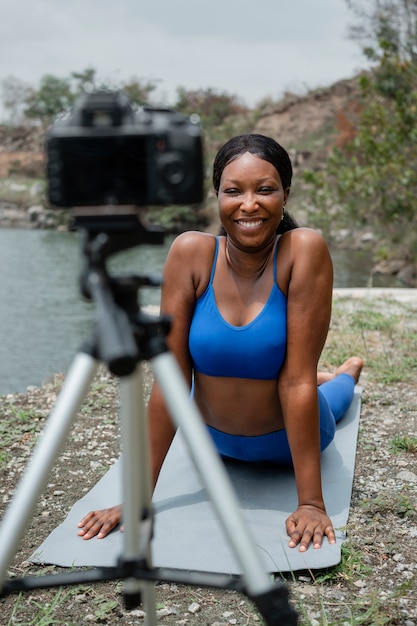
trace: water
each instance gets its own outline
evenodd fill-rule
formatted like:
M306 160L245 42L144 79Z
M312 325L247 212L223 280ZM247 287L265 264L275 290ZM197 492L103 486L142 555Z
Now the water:
M27 385L39 385L56 372L66 372L75 354L89 333L94 315L94 308L92 304L83 300L80 294L78 284L82 258L80 238L79 234L42 231L0 229L0 394L26 390ZM161 273L169 242L169 238L163 246L140 245L136 248L112 257L109 267L112 273L120 271L131 271L137 273ZM159 304L159 289L141 289L142 304Z
M88 337L94 315L94 305L83 300L79 294L78 281L82 259L80 234L29 230L0 229L0 394L23 391L30 385L39 385L55 373L65 373L84 338ZM136 248L112 257L109 266L111 272L130 271L137 273L160 273L172 238L167 237L163 246L140 245ZM362 287L368 284L371 267L370 253L362 252L333 251L336 287ZM141 289L141 304L159 304L159 289ZM384 286L382 282L374 282L374 286Z

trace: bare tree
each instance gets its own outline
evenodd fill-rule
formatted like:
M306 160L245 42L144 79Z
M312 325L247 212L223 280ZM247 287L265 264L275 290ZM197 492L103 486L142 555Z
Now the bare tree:
M400 59L417 61L417 0L346 0L347 5L355 15L357 20L350 28L350 37L362 44L366 55L372 60L379 60L375 49L375 43L383 43L384 47L389 47Z
M23 117L23 111L27 100L33 92L32 86L13 76L9 76L1 81L1 98L4 108L8 111L10 116L9 120L12 125L22 122Z

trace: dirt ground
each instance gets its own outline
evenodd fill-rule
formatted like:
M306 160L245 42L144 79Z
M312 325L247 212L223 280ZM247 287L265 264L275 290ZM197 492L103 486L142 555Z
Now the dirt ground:
M363 624L370 625L388 624L417 625L416 551L417 539L417 390L415 350L417 346L417 326L414 306L375 304L369 310L380 323L369 326L371 315L362 314L369 327L354 330L356 339L350 334L349 321L363 305L360 301L338 304L324 355L324 366L331 368L336 345L357 351L362 346L367 365L361 382L364 390L351 509L347 529L348 534L340 566L324 571L295 572L283 578L299 616L299 623L311 626ZM103 368L97 376L58 462L55 466L9 571L11 577L60 569L32 567L26 561L30 554L65 517L72 505L90 489L119 456L116 385ZM50 590L29 591L21 596L10 595L0 601L0 626L43 624L77 625L86 623L131 625L144 623L142 608L125 611L119 581ZM26 465L37 436L43 427L61 386L62 377L58 376L40 388L30 388L27 393L0 397L0 507L4 510ZM237 592L159 583L156 588L158 623L170 625L222 626L227 624L254 625L264 622L248 599ZM391 370L381 377L381 363L391 362ZM149 391L152 375L146 368L146 387ZM400 363L393 360L394 353L400 353ZM401 369L410 375L394 376ZM394 448L393 441L404 443Z

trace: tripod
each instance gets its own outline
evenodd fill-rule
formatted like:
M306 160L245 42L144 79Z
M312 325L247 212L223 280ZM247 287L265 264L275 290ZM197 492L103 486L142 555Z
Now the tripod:
M82 293L96 304L96 323L92 337L80 350L69 369L64 385L27 469L20 482L0 527L0 596L19 591L122 579L124 583L123 595L126 609L134 609L142 600L148 626L156 626L155 581L162 581L237 590L249 596L254 602L268 625L297 625L297 615L288 603L288 593L284 585L272 583L261 564L260 557L242 519L237 500L223 465L214 447L192 398L179 366L167 347L165 339L170 327L169 318L147 316L139 307L139 291L141 286L160 284L151 277L132 275L113 277L107 271L106 260L113 253L145 241L159 243L159 232L146 230L139 222L135 222L135 229L107 233L88 222L84 248L85 263L81 281ZM7 569L14 555L53 465L58 457L100 362L105 363L110 371L119 378L120 410L123 455L122 466L123 488L123 551L116 566L51 575L31 576L6 580ZM152 567L151 543L153 531L152 494L148 440L143 393L143 360L149 360L175 425L180 428L193 461L242 570L244 575L233 579L225 575L200 572L182 573L177 570Z

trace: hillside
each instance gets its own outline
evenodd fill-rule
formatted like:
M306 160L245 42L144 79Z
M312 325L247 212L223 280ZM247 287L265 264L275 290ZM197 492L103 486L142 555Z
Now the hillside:
M341 110L345 110L357 95L356 80L351 79L338 82L328 87L315 90L303 96L288 94L280 101L265 104L255 113L249 110L247 123L251 124L252 117L256 119L251 130L272 136L291 152L296 166L314 154L322 160L332 142L336 116ZM43 174L43 137L38 127L10 127L0 124L0 177L5 177L11 174L21 174L25 176L37 176ZM231 133L225 130L224 135L225 140ZM240 125L246 121L240 120Z
M346 138L345 133L349 131L349 118L359 99L358 77L339 81L332 85L312 91L302 96L288 93L278 102L267 101L255 111L248 111L233 118L224 120L223 127L205 128L205 142L209 161L226 138L242 132L257 132L274 137L290 152L294 168L293 188L291 196L290 210L301 225L315 225L314 216L301 174L304 168L318 169L323 167L330 149L338 142ZM64 217L57 211L46 210L44 206L44 169L43 136L39 127L9 127L2 125L0 129L0 227L57 228ZM213 193L209 192L204 207L198 212L193 208L186 210L182 208L164 211L164 226L169 233L192 228L205 228L213 232L217 232L217 204ZM325 234L334 244L343 238L342 245L353 247L375 245L378 236L371 232L350 232L350 242L340 235L336 224L333 232ZM404 282L409 286L417 286L417 274L414 267L408 267L403 259L395 260L377 268L384 273L404 274ZM159 208L156 217L159 223L161 213ZM151 222L153 217L151 210L147 214ZM211 185L208 179L207 188Z
M329 148L333 144L337 117L343 111L348 111L358 96L357 78L340 81L326 88L317 89L303 96L288 94L280 101L265 107L256 125L256 132L272 136L288 149L297 155L301 153L306 158L315 153L324 159Z
M223 125L204 129L207 161L211 161L218 149L228 137L245 132L256 132L274 137L289 151L294 168L294 176L289 209L300 224L320 228L320 214L318 222L302 177L302 170L306 168L314 170L324 167L329 151L339 142L349 138L349 119L359 100L358 77L339 81L329 86L314 90L302 96L288 93L279 101L265 101L260 107L224 120ZM57 228L66 223L68 215L62 212L45 208L43 133L39 127L10 127L0 124L0 227L45 228ZM188 229L197 228L218 232L217 203L213 193L209 191L204 205L197 212L195 207L167 207L162 214L160 209L147 211L148 220L163 224L167 232L173 233ZM368 229L366 233L341 231L337 225L333 223L331 232L326 232L326 238L332 243L354 248L372 245L376 248L377 235ZM395 259L375 268L380 272L397 275L409 286L417 285L417 268L407 266L404 259ZM207 178L207 189L210 189L209 164Z

